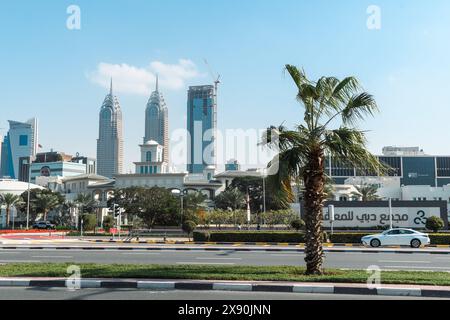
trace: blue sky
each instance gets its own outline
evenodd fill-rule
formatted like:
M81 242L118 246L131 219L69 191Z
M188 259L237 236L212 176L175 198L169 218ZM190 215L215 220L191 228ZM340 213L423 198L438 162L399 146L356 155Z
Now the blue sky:
M154 81L151 75L158 71L162 74L161 87L169 107L170 130L186 127L186 92L189 85L208 84L213 81L203 60L207 59L214 70L222 76L219 98L218 126L222 129L239 128L262 128L283 123L290 126L302 121L302 108L295 100L295 90L290 80L283 73L283 65L289 63L303 67L312 79L326 74L341 77L353 75L360 79L366 91L374 94L382 112L360 126L369 131L369 148L378 154L385 145L420 146L429 154L450 154L447 142L450 113L450 2L446 0L423 1L415 0L345 0L341 1L271 0L193 0L189 1L173 0L123 0L23 1L17 0L0 3L0 91L0 128L7 128L7 119L26 120L36 115L40 121L40 142L44 148L95 156L99 109L106 93L106 78L108 71L115 74L115 84L124 115L125 160L127 170L132 169L132 161L139 159L138 146L144 133L144 110ZM73 3L81 8L81 30L66 29L67 7ZM381 30L369 30L366 26L368 5L378 5L381 10Z

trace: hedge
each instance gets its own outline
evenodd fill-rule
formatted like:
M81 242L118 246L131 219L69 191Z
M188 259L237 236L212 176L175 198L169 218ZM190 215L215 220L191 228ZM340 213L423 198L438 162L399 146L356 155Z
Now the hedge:
M304 243L304 234L296 232L280 232L250 231L222 232L218 231L208 232L203 232L197 231L193 233L194 241L201 242L272 242L295 243ZM356 244L361 243L361 237L374 233L336 233L332 235L328 233L327 235L329 238L331 243L351 243ZM431 244L434 245L440 244L445 245L450 245L450 234L438 233L429 233Z
M216 242L275 242L296 243L300 243L304 241L304 237L303 233L293 232L279 232L253 231L219 232L201 232L197 231L193 233L194 241L203 242L207 241Z

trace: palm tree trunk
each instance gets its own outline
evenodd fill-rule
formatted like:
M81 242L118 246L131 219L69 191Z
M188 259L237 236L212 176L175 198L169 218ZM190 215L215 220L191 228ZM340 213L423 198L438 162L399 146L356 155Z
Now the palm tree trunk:
M6 206L6 229L8 229L10 224L10 207L8 206Z
M323 239L322 225L325 178L324 167L324 157L323 150L319 149L311 152L309 159L310 159L303 177L305 188L304 194L305 208L305 223L306 227L305 242L305 260L307 269L305 274L312 275L319 275L323 273L323 249L322 245Z

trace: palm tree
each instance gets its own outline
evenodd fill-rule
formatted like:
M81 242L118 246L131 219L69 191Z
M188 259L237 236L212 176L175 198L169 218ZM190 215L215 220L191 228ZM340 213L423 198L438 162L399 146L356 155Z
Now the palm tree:
M81 208L82 213L84 213L85 210L89 212L90 213L96 205L97 202L91 194L87 194L81 193L80 195L79 193L74 201L74 202L80 206Z
M2 195L0 195L0 204L1 204L5 205L6 217L6 226L8 227L10 223L10 215L11 207L14 206L20 202L21 200L20 196L9 193Z
M235 188L228 188L217 196L215 199L215 203L218 208L222 209L226 209L230 208L234 210L236 210L242 208L245 204L245 196L239 189Z
M36 195L35 203L37 208L39 208L44 214L44 221L48 220L47 219L47 216L50 211L56 208L62 203L56 194L46 193L40 193Z
M269 169L276 164L278 168L277 173L268 178L283 191L292 200L291 182L299 177L303 180L304 192L306 234L305 235L306 274L323 274L323 254L322 237L323 203L326 197L325 187L326 183L325 160L328 155L335 161L353 165L357 168L377 172L383 171L385 167L366 148L365 132L355 128L356 121L361 120L367 115L373 115L377 108L374 98L366 92L362 92L358 80L351 76L341 80L334 77L322 77L316 82L309 80L303 71L291 65L286 65L286 69L298 89L297 99L304 107L304 123L297 126L295 130L288 130L282 126L277 128L273 126L268 129L264 144L277 148L279 154L269 164ZM337 123L341 124L337 127L331 127Z
M358 192L353 194L353 197L357 199L362 199L360 200L366 202L369 201L374 201L382 199L377 195L378 188L376 185L364 184L360 186L355 186Z

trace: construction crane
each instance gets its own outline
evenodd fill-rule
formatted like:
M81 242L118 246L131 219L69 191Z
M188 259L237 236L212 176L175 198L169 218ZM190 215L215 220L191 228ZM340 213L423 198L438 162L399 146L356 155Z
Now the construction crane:
M217 95L218 86L221 82L220 80L221 76L220 74L218 75L215 73L211 67L206 59L203 60L208 68L210 74L213 80L214 84L215 91L215 95Z
M218 90L218 85L222 82L220 81L221 75L217 75L213 70L206 59L204 59L204 61L214 82L214 93L213 120L213 138L214 150L216 150L217 124L217 112L218 106L217 108ZM217 166L217 160L214 153L214 166Z

